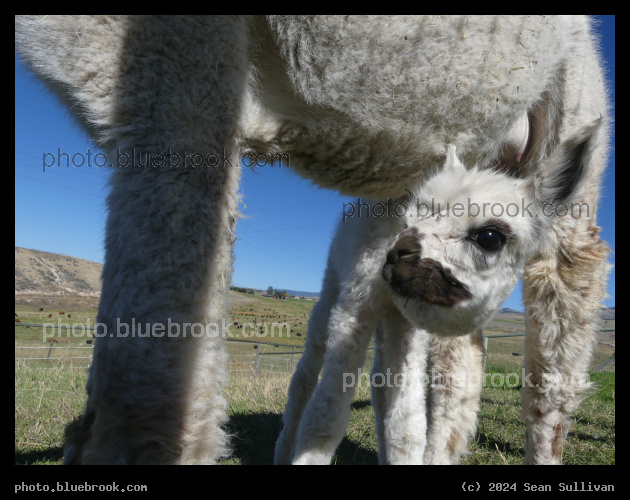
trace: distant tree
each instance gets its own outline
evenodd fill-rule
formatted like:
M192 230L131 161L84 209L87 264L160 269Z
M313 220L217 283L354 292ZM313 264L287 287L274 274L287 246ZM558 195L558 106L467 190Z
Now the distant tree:
M273 286L269 286L267 290L267 295L274 295L274 288Z

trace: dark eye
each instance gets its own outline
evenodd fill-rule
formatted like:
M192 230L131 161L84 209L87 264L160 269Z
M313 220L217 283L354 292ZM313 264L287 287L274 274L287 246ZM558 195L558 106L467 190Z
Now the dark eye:
M479 247L488 252L495 252L499 250L504 246L506 239L505 235L501 232L494 228L485 228L470 236L470 239L474 241Z

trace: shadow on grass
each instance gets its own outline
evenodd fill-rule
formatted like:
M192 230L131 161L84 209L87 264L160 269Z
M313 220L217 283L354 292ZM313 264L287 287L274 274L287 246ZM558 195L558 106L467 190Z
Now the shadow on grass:
M23 452L16 451L15 456L15 465L30 465L53 464L61 464L63 458L64 446L59 446L51 447L40 450L31 450ZM64 435L64 443L66 443L68 439L68 433L80 424L82 416L79 416L74 419L65 426Z
M231 459L236 459L241 465L273 465L275 443L281 428L281 414L265 412L231 415L227 425L227 430L231 437L230 442L232 449ZM375 450L352 439L344 437L333 460L337 465L364 464L377 464L377 455ZM57 446L36 450L31 450L23 452L15 451L15 465L60 464L63 457L63 446ZM370 405L369 401L359 401L352 404L353 409L359 409ZM81 419L77 419L66 426L66 434L77 425Z
M26 452L15 452L15 465L36 465L58 463L60 462L63 456L63 447L57 446L35 451L34 449Z
M243 465L273 465L275 443L281 430L281 414L265 412L231 415L226 429L231 436L232 453L230 458L237 460ZM332 462L338 465L360 465L377 464L377 453L372 448L345 436L339 446ZM353 403L354 409L357 405L361 407L365 406L362 401Z
M364 445L360 442L350 439L346 436L338 447L336 455L333 461L336 465L378 465L378 461L377 452L371 447Z
M357 400L359 401L354 401L351 405L352 410L360 410L367 407L371 407L372 405L370 400Z
M476 440L479 447L494 451L498 450L505 455L513 455L520 458L524 456L525 452L524 447L514 447L508 442L500 441L493 439L489 437L484 433L480 431L477 436Z

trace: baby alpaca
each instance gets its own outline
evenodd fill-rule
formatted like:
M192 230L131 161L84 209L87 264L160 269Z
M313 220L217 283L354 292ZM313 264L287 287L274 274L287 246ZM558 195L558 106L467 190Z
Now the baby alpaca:
M275 463L314 464L328 464L344 435L356 386L362 382L361 371L372 334L376 329L376 362L371 376L380 464L458 463L468 438L474 432L481 380L482 349L477 334L487 324L514 287L527 259L545 249L544 235L556 206L571 203L579 192L592 149L592 138L600 124L586 126L562 145L536 179L517 179L494 169L466 169L456 156L454 146L449 146L443 171L432 177L411 196L393 204L388 200L389 217L354 217L341 224L332 244L321 298L311 315L305 352L291 383L282 431L276 446ZM434 416L427 437L427 413L424 387L430 337L462 337L459 349L451 349L439 362L454 372L436 374L462 388L459 399L441 407L440 383L436 384L428 412ZM322 364L322 379L315 389Z

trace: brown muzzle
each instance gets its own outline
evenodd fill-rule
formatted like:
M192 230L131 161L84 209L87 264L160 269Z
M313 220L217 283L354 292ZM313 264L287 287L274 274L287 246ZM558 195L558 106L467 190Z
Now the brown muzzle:
M451 307L463 300L470 299L472 295L465 285L456 279L450 270L446 269L438 262L429 258L422 258L421 234L413 227L401 234L395 245L387 254L387 260L383 268L382 275L396 294L405 297L419 299L432 304L447 307Z

